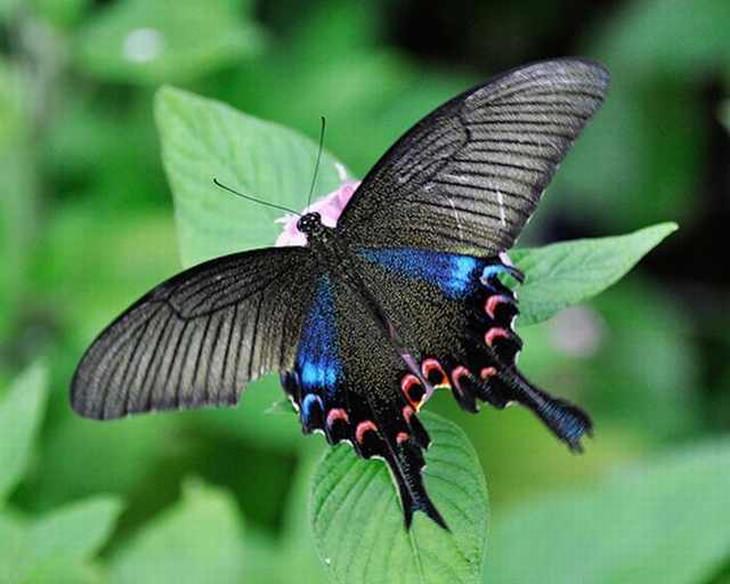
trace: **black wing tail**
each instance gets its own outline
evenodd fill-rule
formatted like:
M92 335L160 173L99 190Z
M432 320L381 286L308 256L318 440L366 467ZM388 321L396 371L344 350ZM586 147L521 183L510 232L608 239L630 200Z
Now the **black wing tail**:
M439 526L448 531L449 529L444 519L431 500L425 489L422 470L425 465L422 449L410 440L400 444L390 445L389 452L385 459L394 480L397 485L403 509L405 526L410 529L414 512L419 511L424 513Z
M414 512L421 511L443 528L448 530L447 524L429 497L424 484L423 471L425 465L424 450L430 444L430 438L413 411L405 406L406 417L396 413L381 420L376 431L361 433L356 430L354 444L359 454L365 458L370 458L375 456L383 458L398 489L403 509L405 527L410 529Z
M503 408L511 402L517 402L531 410L557 437L568 445L571 450L578 452L582 451L581 440L584 435L591 435L592 423L589 417L583 410L566 400L554 397L531 383L516 368L516 358L522 346L522 341L513 328L513 322L518 313L516 297L513 292L497 278L500 273L507 272L519 280L522 276L512 268L497 261L489 265L484 271L481 281L483 288L471 301L474 318L474 328L468 332L470 344L473 348L468 361L474 374L458 375L455 369L451 374L455 387L463 395L457 400L464 409L472 411L471 405L475 397L483 400L498 408Z
M332 445L345 440L352 444L357 454L364 459L379 458L384 460L398 489L403 509L404 521L407 530L411 526L414 512L421 511L443 528L448 530L447 524L427 494L423 478L425 463L423 452L430 445L430 438L425 428L418 419L414 408L397 397L390 402L370 403L376 397L374 392L369 396L359 395L353 392L348 393L346 401L339 401L334 397L302 389L298 376L286 371L281 377L283 386L298 410L304 433L321 430Z
M570 449L576 452L582 452L582 446L580 441L584 435L591 436L593 425L591 420L587 413L577 406L564 399L554 397L530 383L517 370L506 370L500 372L500 376L511 389L510 397L526 407L539 417L558 438L566 443Z

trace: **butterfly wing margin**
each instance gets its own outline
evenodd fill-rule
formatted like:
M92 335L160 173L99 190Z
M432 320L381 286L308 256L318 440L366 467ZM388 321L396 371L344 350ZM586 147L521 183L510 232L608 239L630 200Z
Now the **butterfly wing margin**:
M255 250L214 259L182 272L155 288L135 303L102 332L83 356L72 381L71 402L73 409L83 416L99 419L117 418L132 413L155 410L184 409L209 405L232 405L236 403L245 384L269 371L286 368L293 358L304 312L311 299L316 264L309 249L292 247Z
M609 74L601 65L580 59L558 59L524 66L503 74L452 99L421 120L393 145L366 176L338 221L340 231L358 244L374 246L405 246L437 249L459 253L474 252L493 255L512 246L568 149L603 101L609 81Z

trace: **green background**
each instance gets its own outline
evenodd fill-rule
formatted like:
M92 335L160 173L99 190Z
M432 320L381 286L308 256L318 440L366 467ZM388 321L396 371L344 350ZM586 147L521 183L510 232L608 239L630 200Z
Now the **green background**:
M226 102L241 111L288 126L316 140L320 114L328 117L327 147L359 177L403 130L445 99L494 73L533 59L574 54L601 60L614 76L607 104L564 163L521 245L625 233L656 222L676 220L681 228L621 282L600 297L521 331L527 345L519 364L538 384L584 405L595 419L596 434L582 457L572 456L526 412L484 410L478 417L461 413L446 395L428 405L464 429L486 474L490 505L485 582L730 582L730 334L730 280L725 241L730 214L729 161L730 4L725 0L627 0L620 2L439 2L243 2L232 0L114 0L0 0L0 480L0 582L319 582L327 576L316 553L308 513L310 481L324 442L320 437L302 438L295 417L266 411L281 393L274 381L256 385L237 409L142 417L104 425L77 418L68 407L68 383L82 351L104 325L143 292L181 268L170 190L163 171L154 114L155 89L166 83ZM246 222L270 224L278 213L233 199L246 238Z

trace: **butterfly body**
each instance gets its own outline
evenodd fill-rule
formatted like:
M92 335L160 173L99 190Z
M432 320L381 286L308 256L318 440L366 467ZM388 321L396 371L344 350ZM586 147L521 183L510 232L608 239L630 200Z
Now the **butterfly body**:
M445 528L447 524L426 493L422 472L430 439L417 414L435 391L449 390L464 411L477 412L482 401L500 409L513 402L528 408L573 450L580 450L580 438L591 431L591 421L581 409L536 387L517 369L516 360L523 344L513 326L518 313L517 296L506 282L523 277L503 256L519 234L567 149L602 101L609 77L601 66L577 59L560 59L519 68L452 99L419 122L386 153L363 180L334 227L325 226L317 213L303 214L296 225L307 241L303 247L268 248L217 258L183 272L145 295L107 328L85 353L72 382L72 407L84 416L106 419L144 411L236 403L245 384L269 372L279 372L283 388L296 408L304 432L322 432L331 444L347 440L361 457L385 460L400 494L406 525L419 510Z

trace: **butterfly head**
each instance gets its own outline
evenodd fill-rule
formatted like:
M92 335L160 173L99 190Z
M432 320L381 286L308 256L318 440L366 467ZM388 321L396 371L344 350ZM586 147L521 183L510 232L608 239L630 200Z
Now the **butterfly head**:
M316 212L310 212L302 216L297 223L297 227L300 232L308 236L315 236L320 234L325 230L320 213Z

